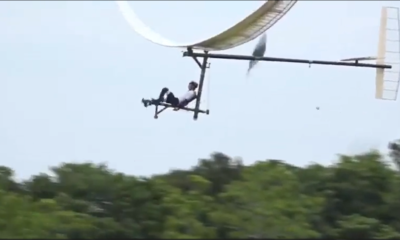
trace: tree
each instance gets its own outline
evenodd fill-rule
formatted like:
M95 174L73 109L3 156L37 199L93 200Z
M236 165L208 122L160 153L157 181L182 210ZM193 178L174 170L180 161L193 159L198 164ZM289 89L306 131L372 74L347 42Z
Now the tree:
M389 160L396 162L397 152L393 147L390 160L374 151L352 156L340 155L337 161L329 166L313 164L303 167L294 166L278 160L259 161L249 166L244 166L241 161L220 153L213 153L209 159L201 159L197 165L188 170L176 170L166 174L146 178L126 175L109 169L105 164L81 163L65 163L52 168L52 175L39 174L26 181L18 182L13 179L13 170L0 166L0 238L110 239L114 238L195 239L270 238L326 238L349 239L359 238L380 239L400 239L400 173Z
M242 181L237 181L229 185L226 192L219 195L222 200L221 211L215 214L216 221L226 225L232 230L229 237L236 238L313 238L318 237L319 234L311 228L310 219L313 214L317 214L322 206L323 200L317 197L312 197L302 194L301 189L301 185L294 173L283 164L276 164L276 162L260 162L244 170Z

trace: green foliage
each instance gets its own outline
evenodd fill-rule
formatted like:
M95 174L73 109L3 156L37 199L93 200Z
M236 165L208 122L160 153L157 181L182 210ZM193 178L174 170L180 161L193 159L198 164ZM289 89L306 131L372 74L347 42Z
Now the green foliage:
M275 160L260 161L250 166L243 166L240 160L234 159L221 153L215 153L208 159L203 159L190 170L175 170L167 174L144 178L130 176L110 170L106 165L86 163L80 164L67 163L52 168L52 175L39 174L24 182L13 181L13 170L0 165L0 238L105 239L120 238L189 239L275 238L290 239L298 238L375 239L400 239L400 198L399 149L391 151L391 165L377 151L354 156L340 156L337 162L329 167L315 164L304 167L298 167Z

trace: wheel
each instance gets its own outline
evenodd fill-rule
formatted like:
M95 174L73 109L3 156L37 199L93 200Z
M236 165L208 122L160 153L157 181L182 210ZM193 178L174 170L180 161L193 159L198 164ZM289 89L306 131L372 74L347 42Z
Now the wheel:
M158 119L158 116L156 115L153 117L156 119Z
M206 110L206 114L209 115L209 110Z

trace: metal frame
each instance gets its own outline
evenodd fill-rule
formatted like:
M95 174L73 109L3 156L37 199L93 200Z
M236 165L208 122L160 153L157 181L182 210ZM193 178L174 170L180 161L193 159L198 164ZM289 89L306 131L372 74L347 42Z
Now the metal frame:
M156 105L155 106L155 113L154 118L157 119L158 119L158 115L164 111L169 108L175 108L173 109L177 108L169 104L165 103L161 103ZM192 108L184 107L180 107L179 110L183 110L188 111L201 113L209 115L209 110L204 110ZM163 108L159 110L158 109L159 106L163 106Z
M202 57L204 61L204 59L208 59L212 58L217 59L240 60L250 60L263 61L278 62L301 63L312 65L312 64L321 65L333 65L337 66L360 67L371 68L386 69L390 69L393 67L390 65L374 64L360 63L357 59L353 62L333 61L314 60L298 59L285 58L267 57L258 57L243 55L216 54L210 54L206 52L204 53L195 53L192 51L188 51L183 53L183 57L193 57L191 58Z
M252 60L261 61L278 62L299 63L308 64L311 66L312 64L321 65L348 66L346 67L360 67L380 69L390 69L393 67L390 65L374 64L360 63L360 59L351 59L346 59L346 61L329 61L317 60L295 59L287 58L265 57L258 57L243 55L215 54L211 54L206 51L203 53L195 53L192 48L188 48L183 54L183 57L192 57L201 70L200 73L199 85L196 100L195 108L191 108L183 107L178 109L194 112L193 119L197 121L199 113L209 114L209 110L201 110L200 107L201 100L203 87L205 78L206 69L210 67L208 61L208 60L212 58L217 59L240 60ZM159 114L166 110L168 108L176 108L170 104L162 103L155 106L155 113L154 118L157 119ZM165 107L159 110L158 106L162 106ZM203 58L202 62L199 61L198 58Z

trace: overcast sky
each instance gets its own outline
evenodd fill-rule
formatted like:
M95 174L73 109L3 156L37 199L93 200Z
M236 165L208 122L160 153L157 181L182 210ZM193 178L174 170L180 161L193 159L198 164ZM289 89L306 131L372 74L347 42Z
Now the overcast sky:
M278 63L261 63L246 79L247 62L214 60L210 72L211 85L210 97L204 97L203 108L209 106L211 113L208 117L201 114L198 121L193 121L191 113L166 111L157 120L153 120L153 109L143 107L139 101L144 97L154 97L166 85L178 95L183 94L189 81L199 79L198 66L190 58L182 58L180 50L157 46L137 35L124 20L113 1L93 2L9 2L1 1L0 9L0 163L16 170L18 177L25 178L65 161L81 161L107 162L111 168L131 174L145 175L164 172L174 168L188 168L215 151L242 157L247 164L268 158L285 160L294 164L303 165L311 162L330 163L338 153L355 153L373 148L385 148L388 141L399 137L400 105L395 102L374 100L375 71L371 69L301 65ZM372 1L305 1L299 3L277 24L268 33L267 54L271 56L335 60L350 57L376 55L380 10L383 5L400 5L396 2ZM260 6L262 1L180 2L132 2L140 17L155 30L169 38L181 41L188 41L208 37L233 24ZM250 55L256 41L226 52Z

